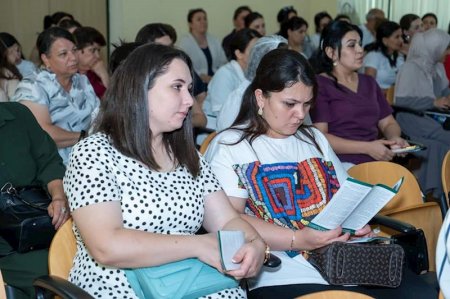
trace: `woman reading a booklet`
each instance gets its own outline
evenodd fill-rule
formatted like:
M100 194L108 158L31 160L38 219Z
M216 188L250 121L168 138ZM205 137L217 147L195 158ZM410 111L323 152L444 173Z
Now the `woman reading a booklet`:
M257 278L249 280L250 298L291 298L315 291L338 288L328 286L317 270L301 255L302 251L316 249L336 241L347 241L351 236L347 233L343 233L340 227L326 231L316 230L308 226L310 220L321 211L348 176L324 135L314 128L304 125L303 121L315 99L317 91L317 84L313 71L303 56L297 52L285 49L276 49L266 54L260 62L255 77L245 92L239 114L232 127L219 133L213 140L206 153L206 157L235 209L241 213L241 217L253 225L278 257L282 260L281 267L275 271L263 269ZM413 298L417 294L422 294L423 282L415 282L410 286L408 282L411 277L405 277L401 288L392 290L351 287L352 290L370 294L378 298ZM366 225L355 232L356 238L371 234L370 228Z
M183 51L167 46L151 44L136 48L114 74L99 114L95 133L77 144L72 152L64 181L64 186L73 216L78 247L69 279L96 298L137 298L137 293L131 288L123 269L158 266L191 258L196 258L222 272L217 235L218 230L244 231L245 243L233 257L233 261L240 264L239 268L225 273L238 279L253 276L258 273L266 254L267 247L253 227L240 218L229 202L209 166L196 150L193 142L190 110L194 101L190 92L192 85L192 66L190 58ZM237 287L206 295L210 298L246 298L245 290ZM194 235L202 225L210 233L201 235Z

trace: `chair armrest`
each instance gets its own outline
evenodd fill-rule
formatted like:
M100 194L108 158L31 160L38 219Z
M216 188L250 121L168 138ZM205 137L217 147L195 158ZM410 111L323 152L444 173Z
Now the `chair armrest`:
M411 232L416 230L416 228L412 225L408 223L398 220L388 216L377 215L368 223L371 225L382 225L389 228L399 232L406 233Z
M41 299L48 298L47 294L53 294L58 296L63 299L95 299L90 294L85 291L74 284L66 280L56 276L50 275L48 276L41 276L34 280L33 285L35 288L36 294L36 298Z

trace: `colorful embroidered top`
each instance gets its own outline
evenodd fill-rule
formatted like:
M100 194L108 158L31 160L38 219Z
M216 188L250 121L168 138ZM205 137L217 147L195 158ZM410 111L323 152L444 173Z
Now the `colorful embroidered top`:
M241 165L233 165L233 168L239 177L239 184L248 191L249 195L246 206L246 213L257 217L269 222L293 229L301 229L320 212L338 189L339 185L334 168L332 163L319 158L311 158L298 163L285 163L265 164L261 165L259 161Z

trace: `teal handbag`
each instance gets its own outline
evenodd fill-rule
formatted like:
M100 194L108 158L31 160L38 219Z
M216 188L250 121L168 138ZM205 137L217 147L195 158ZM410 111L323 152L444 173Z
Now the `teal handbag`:
M126 276L132 288L140 299L193 299L230 288L234 288L238 286L239 282L233 278L225 275L221 273L214 268L194 258L191 258L158 266L132 269L125 269Z

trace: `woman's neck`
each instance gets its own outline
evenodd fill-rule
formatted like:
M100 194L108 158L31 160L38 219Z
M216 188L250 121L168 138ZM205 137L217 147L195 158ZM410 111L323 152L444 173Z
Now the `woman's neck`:
M204 48L208 46L206 37L206 33L202 33L191 31L191 33L194 38L197 42L201 48Z
M162 133L161 135L155 136L152 139L152 150L154 158L156 162L159 166L160 167L159 171L164 172L172 171L173 170L175 165L173 157L170 152L169 153L164 143L162 137Z
M300 53L304 52L303 51L303 46L300 44L288 43L289 50L290 49L296 51Z
M68 76L56 76L57 81L58 81L65 91L70 91L72 84L72 76L66 77Z
M336 77L339 82L346 83L350 83L354 82L357 78L357 75L355 71L346 69L338 66L333 69L332 74Z

